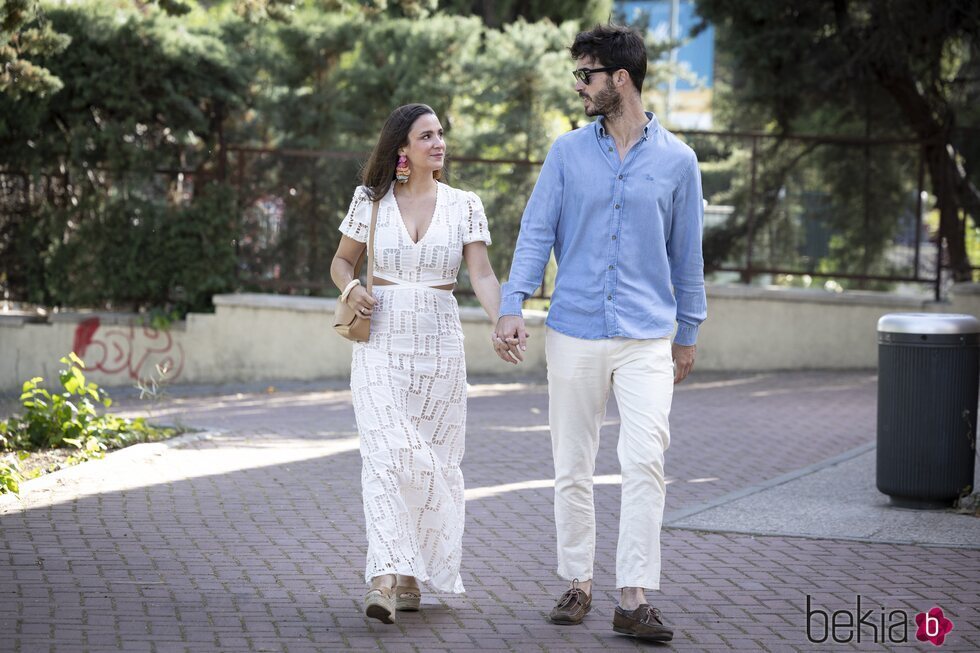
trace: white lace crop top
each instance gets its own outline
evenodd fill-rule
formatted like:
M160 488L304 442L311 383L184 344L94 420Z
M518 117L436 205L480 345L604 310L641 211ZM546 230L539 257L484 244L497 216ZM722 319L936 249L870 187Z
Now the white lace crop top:
M392 187L380 200L376 226L374 247L375 261L374 276L391 282L424 285L433 287L455 283L462 260L463 245L476 241L491 243L487 220L482 202L476 194L460 190L438 182L435 209L430 225L417 243L412 240L401 216ZM350 207L339 228L343 234L362 243L367 242L371 216L371 202L363 187L359 186L355 191Z

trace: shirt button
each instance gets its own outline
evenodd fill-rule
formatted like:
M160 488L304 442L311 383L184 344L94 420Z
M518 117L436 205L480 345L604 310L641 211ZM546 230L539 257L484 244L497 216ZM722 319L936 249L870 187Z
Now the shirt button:
M610 294L611 295L607 295L607 300L612 300L612 295Z
M609 152L613 152L613 148L611 147L609 147L608 150Z
M617 203L614 208L617 209L621 208L620 207L619 203L618 205Z
M620 180L624 179L623 178L623 175L619 175L618 178Z
M618 239L616 235L612 235L611 239L614 240Z
M614 269L614 265L609 265L608 268L609 270L613 270Z

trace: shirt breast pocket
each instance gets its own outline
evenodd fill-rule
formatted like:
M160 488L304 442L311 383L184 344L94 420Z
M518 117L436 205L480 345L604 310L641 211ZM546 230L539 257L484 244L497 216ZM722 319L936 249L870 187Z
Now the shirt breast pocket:
M650 174L645 174L642 180L642 197L645 206L655 207L661 215L669 215L672 209L673 183L668 179Z

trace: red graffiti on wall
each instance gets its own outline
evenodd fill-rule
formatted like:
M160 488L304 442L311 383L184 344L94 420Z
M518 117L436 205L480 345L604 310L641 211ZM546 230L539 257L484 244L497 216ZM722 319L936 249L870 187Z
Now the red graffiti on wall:
M98 370L108 374L126 373L133 380L152 378L155 366L168 370L166 375L169 380L178 378L183 368L184 356L180 343L174 343L170 333L147 327L119 327L101 328L99 317L92 317L81 322L75 330L73 351L85 361L87 370Z

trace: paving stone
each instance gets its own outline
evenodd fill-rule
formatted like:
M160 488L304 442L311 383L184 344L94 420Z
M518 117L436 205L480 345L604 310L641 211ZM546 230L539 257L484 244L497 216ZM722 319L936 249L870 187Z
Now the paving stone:
M547 622L547 613L564 587L556 575L547 390L540 382L472 385L464 473L469 493L462 573L467 595L453 596L425 591L422 613L403 613L394 627L366 619L361 613L365 548L360 490L360 463L349 393L335 383L272 394L194 393L187 389L155 408L154 418L213 430L213 435L176 446L144 445L25 484L23 500L0 498L0 630L13 636L0 641L0 651L341 651L649 651L649 646L611 632L619 497L616 481L596 483L597 539L594 609L581 627L558 627ZM807 640L807 595L816 610L854 610L858 593L864 610L903 610L910 616L939 604L956 625L942 650L980 650L980 554L976 550L668 529L663 532L663 589L647 595L676 629L671 651L809 651L818 646ZM775 374L694 376L676 389L671 420L672 442L667 454L668 512L691 508L836 456L874 440L876 381L869 373L792 372ZM613 480L619 474L616 447L618 415L612 401L602 431L596 474ZM868 640L833 645L833 650L889 650ZM116 408L139 414L139 402L123 399Z

